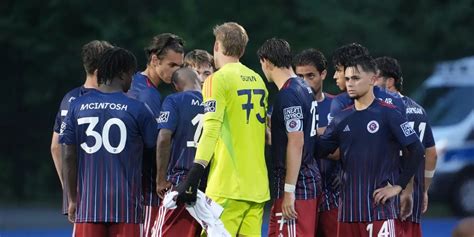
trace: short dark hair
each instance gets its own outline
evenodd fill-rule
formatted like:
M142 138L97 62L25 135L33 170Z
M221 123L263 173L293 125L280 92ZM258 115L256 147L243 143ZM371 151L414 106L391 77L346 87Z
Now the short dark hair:
M374 60L379 71L379 76L385 77L386 78L390 77L394 78L395 82L395 86L400 93L403 89L403 79L402 70L397 59L385 56L383 57L379 57Z
M295 67L300 66L312 65L313 66L321 73L323 71L327 69L327 61L323 53L316 49L310 48L304 50L298 54L294 57L293 64Z
M81 53L83 65L85 70L87 74L93 74L96 69L98 68L99 62L100 59L103 53L107 50L113 48L113 47L109 42L105 41L94 40L82 46L82 50Z
M204 64L208 64L212 67L214 67L214 63L213 56L206 51L204 50L198 49L194 49L186 54L184 58L184 66L187 67L191 66L193 67L197 67L200 65Z
M360 44L356 43L351 43L342 46L338 48L334 51L332 59L333 65L335 67L339 65L343 66L345 69L352 60L353 59L358 56L365 55L369 55L369 50Z
M170 33L163 33L153 37L148 47L145 48L145 53L147 58L147 62L151 62L152 55L156 55L160 60L164 57L169 50L172 50L177 53L184 53L184 40L178 36L174 34Z
M355 67L360 66L360 67L363 71L368 72L376 73L376 65L373 59L370 55L359 55L348 62L345 68L350 67Z
M258 49L257 54L260 60L264 59L269 61L277 67L282 68L280 67L291 68L292 59L291 50L290 46L288 42L282 39L275 38L271 38L264 42L264 44Z
M97 76L99 85L104 84L108 81L111 81L119 77L123 73L130 73L135 71L137 67L137 62L135 56L129 51L125 49L118 47L114 47L114 48L106 50L101 58L99 62L98 70L98 74Z

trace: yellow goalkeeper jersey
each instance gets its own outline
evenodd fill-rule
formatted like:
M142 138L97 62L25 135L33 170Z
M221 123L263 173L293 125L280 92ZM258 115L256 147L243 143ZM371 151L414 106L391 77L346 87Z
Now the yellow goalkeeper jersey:
M269 200L269 186L264 154L265 140L266 113L268 93L264 82L259 75L241 63L230 63L225 65L206 80L203 89L203 101L205 105L205 112L203 124L203 134L198 146L195 159L210 162L210 170L206 192L210 196L214 196L232 199L251 201L260 203ZM217 143L209 143L206 132L217 137ZM210 123L221 125L217 130L210 130Z

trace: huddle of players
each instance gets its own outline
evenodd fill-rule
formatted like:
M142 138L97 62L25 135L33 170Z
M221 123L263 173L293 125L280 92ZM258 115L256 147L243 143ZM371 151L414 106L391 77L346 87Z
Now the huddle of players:
M343 93L335 97L322 91L322 82L326 76L327 63L322 53L313 49L305 50L293 58L289 43L280 39L269 39L257 51L266 78L276 84L279 90L273 106L271 118L266 118L267 92L261 78L239 62L248 40L245 30L237 23L226 23L213 29L217 40L214 46L215 65L219 70L205 81L201 94L201 82L213 72L212 57L204 51L190 51L185 62L195 70L179 69L183 63L183 41L172 33L155 36L146 51L148 62L145 71L134 74L137 60L128 51L96 40L83 47L83 59L88 78L85 85L71 91L64 97L56 122L52 145L53 157L69 203L65 211L74 225L74 236L98 236L122 234L128 236L153 236L153 225L158 218L164 218L163 236L195 236L201 229L182 205L160 217L158 200L171 188L179 190L178 203L195 201L197 186L203 187L206 166L210 165L207 195L225 208L221 218L231 235L260 236L264 202L269 199L267 174L263 154L265 126L267 119L271 128L272 160L276 191L270 219L269 236L421 236L419 222L422 209L426 211L428 187L435 168L436 155L431 131L423 109L410 99L400 95L402 82L401 71L396 60L385 57L373 60L363 46L356 44L345 45L334 52L333 61L336 71L334 78ZM178 92L167 97L162 104L157 87L160 82L172 83ZM62 164L57 151L58 137L63 146ZM409 182L413 174L413 209ZM422 166L425 150L427 163ZM137 223L144 223L142 231Z

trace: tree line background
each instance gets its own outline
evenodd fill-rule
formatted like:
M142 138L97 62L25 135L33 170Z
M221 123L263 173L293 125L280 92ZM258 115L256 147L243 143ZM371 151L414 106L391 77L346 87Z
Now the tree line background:
M368 0L364 1L330 0L322 2L311 0L243 0L239 1L197 0L154 1L148 0L107 2L84 0L50 0L38 1L2 0L0 4L0 48L3 53L0 63L2 73L1 138L0 163L0 202L46 201L59 203L61 197L60 184L50 154L50 142L54 119L61 99L67 91L82 84L85 76L80 57L81 46L93 39L105 40L134 52L139 62L139 70L143 70L146 64L143 49L154 35L171 31L186 40L186 51L199 48L212 52L213 43L212 26L228 21L236 21L245 27L251 38L242 62L262 74L255 51L267 38L280 37L289 41L295 53L310 47L321 49L330 63L333 51L342 44L358 42L367 47L373 56L392 56L400 61L404 74L406 94L411 94L430 74L437 61L474 55L474 0L450 0L388 1ZM329 62L329 72L325 85L327 92L338 93L332 79L333 67Z

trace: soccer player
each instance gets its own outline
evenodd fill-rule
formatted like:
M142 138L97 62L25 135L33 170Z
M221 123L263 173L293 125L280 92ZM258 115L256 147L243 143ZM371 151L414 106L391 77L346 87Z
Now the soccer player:
M347 92L354 101L353 105L336 114L326 129L325 133L318 139L316 151L318 157L324 157L340 147L343 175L337 236L370 236L395 236L400 234L400 230L394 221L397 217L397 208L392 199L405 188L423 160L423 147L415 132L406 119L394 106L383 101L376 99L373 90L373 84L375 80L376 69L375 64L370 56L365 55L355 58L345 66L345 72ZM399 171L400 161L399 153L400 147L404 148L405 162L403 162L402 172L397 179L393 178L392 174Z
M312 90L314 97L318 104L318 121L317 126L318 134L323 134L329 122L330 115L329 112L333 96L323 91L323 83L327 74L327 63L326 59L322 53L315 49L306 49L294 57L293 64L297 75L305 80ZM338 175L341 169L339 161L324 159L317 160L322 180L322 198L318 208L319 211L318 236L323 237L335 236L337 233L337 224L339 193L338 185L340 182Z
M204 50L199 49L195 49L187 53L184 58L184 65L185 67L189 67L193 69L198 73L200 81L202 86L206 78L207 79L214 71L214 63L213 56L206 51Z
M104 51L113 47L109 42L105 41L93 40L82 47L81 55L84 69L86 73L86 79L83 85L70 91L63 97L55 120L51 145L51 152L54 164L60 180L63 191L63 214L67 214L68 203L67 202L67 197L61 173L62 168L61 155L61 147L59 143L59 137L60 127L64 119L68 112L69 106L72 101L93 89L97 88L97 76L96 72L100 58Z
M274 82L280 91L276 95L271 119L272 149L272 162L274 166L273 174L275 177L276 197L272 207L269 226L269 236L315 236L318 225L318 200L321 194L321 178L316 161L313 157L314 144L317 133L317 103L313 98L313 92L303 79L296 76L292 68L292 59L290 46L288 42L282 39L273 38L266 41L257 52L264 73L268 81Z
M163 82L168 84L171 83L171 77L174 72L182 66L184 54L183 41L180 37L170 33L164 33L153 37L149 45L145 50L147 61L147 66L145 70L134 75L131 87L128 93L131 97L143 102L154 118L158 121L161 108L161 96L157 88L159 84ZM145 154L143 169L143 193L145 206L144 210L145 214L145 220L143 224L143 236L147 237L151 236L151 231L155 219L158 213L159 205L159 198L156 193L156 185L155 181L156 173L156 163L155 154L146 152Z
M179 92L168 96L164 101L159 121L159 126L160 130L157 142L157 155L156 159L157 167L157 175L156 179L158 195L163 198L166 192L172 185L176 186L186 178L188 172L193 165L196 149L202 130L202 118L204 114L204 107L202 103L202 97L200 83L197 73L193 69L187 68L180 68L172 75L172 81L175 87ZM162 219L163 225L161 232L163 236L188 236L193 237L200 232L200 226L188 212L182 203L176 209L168 210L162 216L158 215L157 220ZM154 225L154 232L158 231L157 221Z
M136 69L136 60L133 54L124 49L116 47L105 52L100 61L98 68L98 88L78 98L72 103L68 114L62 126L60 141L63 145L63 165L62 170L69 201L68 216L69 220L74 223L74 236L100 237L107 236L139 236L142 219L141 182L142 156L144 148L153 148L156 143L157 123L148 111L144 104L128 97L124 92L129 89L133 74Z
M413 204L412 215L407 219L401 223L404 231L404 236L411 237L422 237L420 222L421 222L421 214L427 210L428 200L428 191L433 177L437 159L436 147L431 128L427 115L423 107L419 105L409 97L401 95L403 88L403 80L401 67L396 59L388 57L381 57L374 60L377 66L377 77L376 84L392 92L400 94L406 106L406 113L409 124L413 127L425 148L425 164L420 166L414 177L413 188ZM405 219L405 217L400 218Z
M195 201L199 181L203 174L206 166L210 163L210 170L207 184L206 193L212 200L221 205L224 209L220 218L228 232L233 236L261 236L261 231L263 211L265 201L269 200L269 185L264 154L267 98L268 93L264 82L259 75L238 61L244 53L248 41L248 37L244 28L235 22L228 22L213 28L216 39L214 46L214 58L216 66L219 70L213 74L205 81L203 91L204 110L203 131L197 150L193 166L189 172L186 179L177 186L178 196L178 202L184 202L191 203Z
M358 56L365 55L369 55L368 49L361 45L357 43L353 43L344 45L335 50L332 61L336 71L334 77L339 88L344 91L346 87L343 81L345 69L352 59ZM395 94L390 93L376 86L373 88L375 97L388 103L395 105L400 112L405 116L405 107L403 102L399 96ZM334 98L331 104L330 112L332 116L351 105L355 103L346 92L343 92Z

